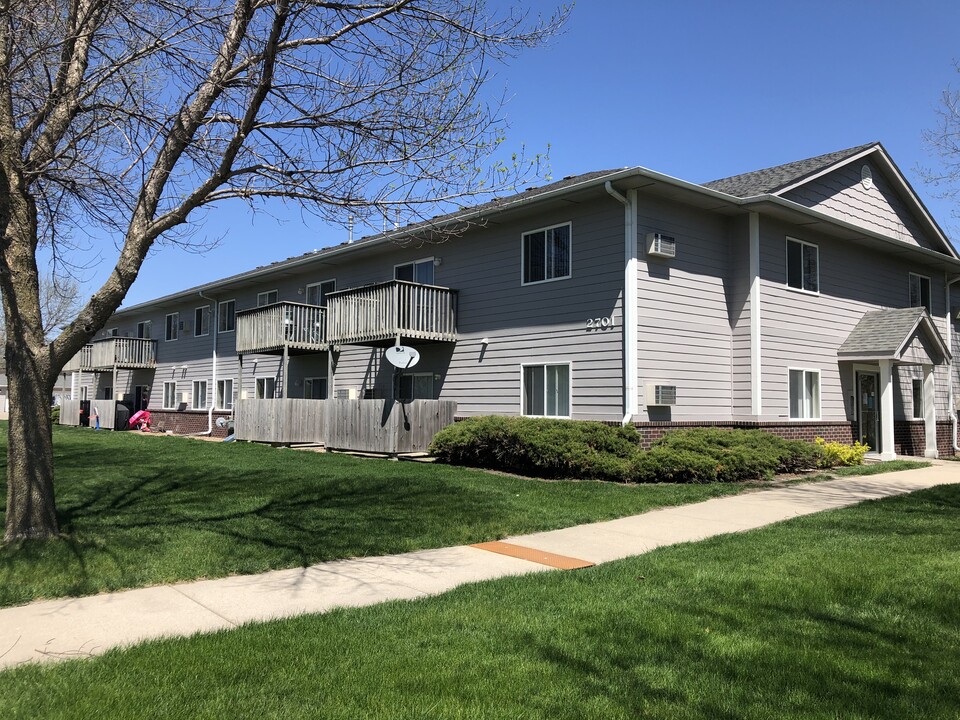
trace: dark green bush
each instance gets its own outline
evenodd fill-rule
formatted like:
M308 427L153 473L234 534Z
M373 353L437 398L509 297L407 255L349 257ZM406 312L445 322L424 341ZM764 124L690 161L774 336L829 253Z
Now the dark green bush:
M51 407L50 414L51 420L54 425L58 424L59 422L61 411L61 407L58 405Z
M493 416L469 418L437 433L430 450L442 462L511 472L545 478L585 478L639 482L729 482L769 478L780 473L816 468L822 454L816 446L807 442L786 440L758 430L691 429L670 432L648 451L640 450L638 432L632 427L612 427L596 422Z

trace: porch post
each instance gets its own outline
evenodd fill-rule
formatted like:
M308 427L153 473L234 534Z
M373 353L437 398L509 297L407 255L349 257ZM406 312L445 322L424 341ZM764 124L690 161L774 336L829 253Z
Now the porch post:
M935 378L933 365L923 364L923 403L925 430L925 457L932 458L938 458L935 397Z
M879 360L880 378L880 407L881 415L880 419L881 433L881 451L879 456L881 460L891 460L895 458L894 439L894 392L892 380L893 360Z

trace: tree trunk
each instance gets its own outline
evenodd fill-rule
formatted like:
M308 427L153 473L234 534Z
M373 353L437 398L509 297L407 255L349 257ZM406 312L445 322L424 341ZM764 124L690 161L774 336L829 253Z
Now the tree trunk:
M37 373L32 362L7 363L10 407L7 459L7 509L4 542L10 542L28 539L43 539L55 537L59 534L54 495L52 433L50 410L52 388L47 379L45 370ZM8 339L8 359L11 359L10 344ZM14 352L18 361L24 357Z

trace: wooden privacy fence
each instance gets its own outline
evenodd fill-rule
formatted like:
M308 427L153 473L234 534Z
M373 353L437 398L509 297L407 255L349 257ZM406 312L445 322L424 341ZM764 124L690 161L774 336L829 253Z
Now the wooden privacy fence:
M417 400L406 402L391 400L365 400L245 399L238 401L235 410L237 439L273 443L323 443L327 448L390 454L425 451L435 434L441 429L453 423L457 402L444 400Z
M80 422L80 400L62 400L60 407L59 425L79 426Z
M93 409L98 409L101 429L114 429L116 414L116 402L112 400L90 400L90 427L94 427L95 423L92 417ZM61 404L59 425L80 426L81 400L63 400Z

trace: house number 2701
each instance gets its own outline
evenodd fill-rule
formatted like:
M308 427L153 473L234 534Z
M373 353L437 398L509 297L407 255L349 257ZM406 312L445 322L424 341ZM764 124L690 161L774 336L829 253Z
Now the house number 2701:
M612 315L610 316L591 318L587 318L586 325L587 329L606 329L614 326L614 319Z

